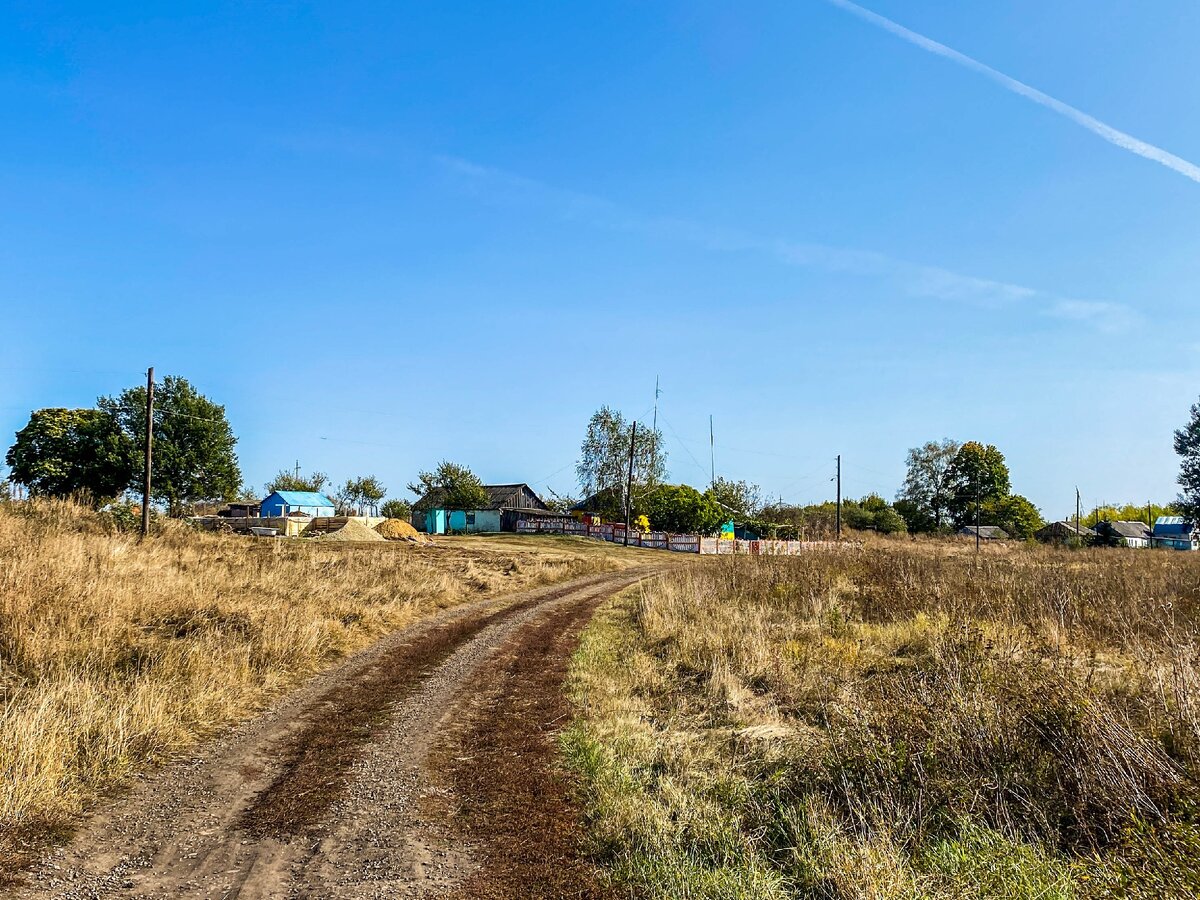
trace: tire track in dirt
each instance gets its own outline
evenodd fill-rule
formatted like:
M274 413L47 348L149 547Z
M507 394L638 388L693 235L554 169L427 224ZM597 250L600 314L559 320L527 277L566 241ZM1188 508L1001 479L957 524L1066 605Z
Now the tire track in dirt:
M461 723L430 758L431 778L450 782L458 807L451 811L451 828L474 847L477 869L447 896L477 900L500 898L578 898L582 900L607 900L616 896L584 853L584 834L578 810L572 798L571 779L562 766L556 738L571 712L561 688L582 630L606 595L555 606L528 627L513 633L503 648L476 671L463 694L465 705Z
M430 749L453 724L454 714L479 687L472 675L514 636L528 629L574 627L559 612L590 610L604 598L651 572L644 569L602 574L510 597L459 606L381 641L295 692L267 713L206 748L205 753L162 769L124 799L95 816L69 845L44 858L14 895L20 898L185 897L418 897L451 891L479 867L470 854L446 840L445 826L421 818L421 798L456 789L430 783L426 762Z

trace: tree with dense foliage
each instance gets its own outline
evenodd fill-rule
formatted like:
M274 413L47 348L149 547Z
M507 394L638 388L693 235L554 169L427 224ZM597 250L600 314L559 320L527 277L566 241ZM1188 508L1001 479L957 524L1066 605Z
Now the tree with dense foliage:
M27 425L16 434L16 441L6 454L6 464L11 467L9 479L27 487L31 495L64 497L74 495L84 496L97 506L118 496L127 488L140 470L136 449L113 415L96 409L47 408L34 411Z
M268 495L276 491L293 491L322 492L329 483L329 478L325 473L318 471L305 475L298 471L280 470L275 477L264 486Z
M467 467L443 460L433 472L421 472L416 482L408 484L408 490L422 498L433 494L434 505L449 510L460 510L479 509L487 506L488 496L479 478Z
M618 491L623 499L628 472L633 423L626 421L622 413L603 405L589 420L576 468L580 488L584 496L588 497L606 490ZM646 428L639 423L634 450L633 483L641 488L651 487L662 482L666 471L666 455L662 448L662 433Z
M226 418L225 409L201 394L183 377L168 376L155 389L152 498L165 504L170 515L182 515L192 503L228 501L236 497L243 482L234 449L237 441ZM122 392L118 397L101 397L97 403L101 410L115 417L136 450L136 470L141 471L145 438L146 387L140 385ZM140 486L135 475L129 486L136 490Z
M959 452L961 444L948 438L939 442L932 441L908 451L905 483L898 495L895 509L907 521L909 530L921 532L939 531L948 519L952 490L949 482L951 465Z
M386 494L386 489L374 475L348 479L338 492L336 498L339 514L346 515L362 515L368 510L375 511Z
M636 512L648 517L651 530L675 533L690 533L709 534L729 517L708 494L703 494L691 486L659 484L637 495L635 506Z
M862 530L872 529L881 533L890 534L907 532L907 523L901 514L879 494L873 493L864 497L855 504L850 501L858 510L856 517L861 524L850 523L850 527Z
M1011 537L1022 540L1029 540L1046 524L1035 505L1022 495L1010 494L1003 497L984 501L980 516L982 524L999 526Z
M580 501L569 494L560 494L547 487L546 491L547 495L544 500L548 508L553 511L564 515L570 512Z
M412 510L411 503L407 500L396 498L392 498L383 503L380 508L380 514L390 519L397 519L408 520L411 516Z
M748 522L757 516L761 507L761 496L759 486L743 480L736 481L728 480L722 477L718 477L706 492L727 515L740 523Z
M1003 455L995 446L969 441L960 447L946 471L947 508L956 526L974 524L976 517L976 505L980 505L980 515L985 505L998 503L1009 495L1011 486L1009 471Z
M1190 408L1190 418L1187 424L1174 433L1174 449L1181 458L1180 473L1178 479L1182 492L1177 504L1183 514L1200 519L1200 400Z

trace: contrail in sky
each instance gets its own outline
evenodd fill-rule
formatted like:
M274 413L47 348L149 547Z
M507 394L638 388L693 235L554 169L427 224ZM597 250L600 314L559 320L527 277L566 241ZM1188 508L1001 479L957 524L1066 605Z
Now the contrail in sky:
M1012 92L1050 109L1117 146L1163 165L1200 184L1200 166L1119 130L1031 86L1017 80L975 59L913 31L889 19L848 0L825 0L830 3L929 52L943 57L991 79Z

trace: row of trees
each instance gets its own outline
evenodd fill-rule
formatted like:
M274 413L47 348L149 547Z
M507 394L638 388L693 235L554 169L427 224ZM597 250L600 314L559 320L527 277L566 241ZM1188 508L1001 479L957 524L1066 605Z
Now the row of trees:
M31 496L79 497L101 506L129 491L140 497L144 461L146 386L138 385L113 396L101 396L93 409L46 408L33 411L5 456L10 480L26 487ZM222 406L202 395L185 378L168 376L155 386L152 500L166 507L169 515L184 515L197 505L254 499L255 491L243 483L235 448L237 442ZM387 490L375 475L350 478L332 494L340 513L358 513L377 510L394 517L408 518L410 505L404 500L383 501ZM277 490L328 491L329 477L323 472L280 471L266 486L267 493Z
M11 480L25 486L33 496L85 496L98 505L128 490L139 490L144 461L146 386L136 386L114 397L100 397L94 409L47 408L34 411L6 455ZM186 379L170 376L155 386L154 435L152 499L166 507L169 514L179 515L194 503L231 500L239 496L242 480L235 451L236 440L222 407L197 392Z
M662 448L662 433L639 424L634 443L634 425L618 411L604 405L592 416L588 424L576 468L580 489L591 510L611 519L624 518L626 495L629 489L632 442L632 491L629 497L632 517L646 516L652 529L682 533L712 533L729 520L758 535L785 537L826 535L834 532L837 513L836 503L795 506L781 503L764 504L759 486L743 480L736 481L718 477L703 491L686 484L665 484L666 455ZM893 506L876 494L857 501L843 500L842 513L846 527L894 533L906 530L905 521ZM564 511L578 502L574 497L554 495L553 504Z

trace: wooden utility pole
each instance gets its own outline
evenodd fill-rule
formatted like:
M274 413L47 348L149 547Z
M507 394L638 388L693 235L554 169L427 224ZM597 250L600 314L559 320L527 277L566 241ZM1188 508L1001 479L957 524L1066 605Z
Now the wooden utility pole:
M154 367L149 367L147 377L147 387L145 421L145 437L141 533L143 538L148 536L150 528L150 504L152 473L153 415L154 393Z
M1078 487L1076 489L1076 513L1075 518L1076 538L1082 545L1082 538L1080 528L1080 504L1081 506L1080 493Z
M631 527L631 503L632 483L634 460L634 455L636 440L637 423L635 419L632 425L625 504L625 525L624 544L628 547L629 539L629 534Z
M715 444L713 426L713 418L710 413L710 487L715 486Z
M981 515L981 509L980 496L977 490L976 501L976 522L975 537L976 553L978 554L980 550L980 545L981 539L980 535Z
M835 522L836 536L840 541L841 533L841 457L839 453L836 458L836 505Z

